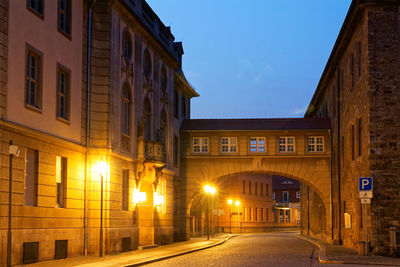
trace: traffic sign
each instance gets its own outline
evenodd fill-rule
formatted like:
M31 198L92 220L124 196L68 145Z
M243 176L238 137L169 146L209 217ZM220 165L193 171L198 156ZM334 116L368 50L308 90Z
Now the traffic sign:
M371 191L360 191L359 194L359 198L373 198L373 192Z
M373 189L373 178L371 177L362 177L360 178L359 179L359 191L372 191Z
M371 202L371 198L361 198L361 204L370 204Z

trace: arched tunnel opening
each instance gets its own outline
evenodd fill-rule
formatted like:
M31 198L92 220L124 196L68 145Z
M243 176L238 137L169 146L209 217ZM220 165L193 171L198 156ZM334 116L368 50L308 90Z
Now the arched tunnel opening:
M191 236L197 236L220 233L244 233L278 231L300 231L305 235L322 236L326 234L326 208L320 196L306 185L291 177L269 173L240 173L219 178L207 184L215 188L215 194L207 193L202 187L192 200L190 208L190 230Z

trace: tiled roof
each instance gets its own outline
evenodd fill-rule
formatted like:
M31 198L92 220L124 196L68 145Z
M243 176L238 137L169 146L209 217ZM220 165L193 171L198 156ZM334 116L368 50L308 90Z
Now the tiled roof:
M181 128L182 131L197 130L326 130L331 129L331 122L329 118L283 118L285 119L277 118L271 119L193 119L184 121Z

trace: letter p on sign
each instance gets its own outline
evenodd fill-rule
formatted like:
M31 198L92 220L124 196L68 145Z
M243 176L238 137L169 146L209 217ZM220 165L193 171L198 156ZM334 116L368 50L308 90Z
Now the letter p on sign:
M361 177L363 178L359 178L359 191L372 191L372 177Z

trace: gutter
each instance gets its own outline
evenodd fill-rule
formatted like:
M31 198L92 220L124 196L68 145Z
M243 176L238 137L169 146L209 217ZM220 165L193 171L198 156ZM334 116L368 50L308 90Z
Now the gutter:
M88 161L90 145L90 104L91 98L90 100L91 92L91 55L92 21L92 17L93 7L97 0L93 0L89 5L88 10L87 38L87 73L86 96L86 100L87 104L86 111L86 140L85 163L84 191L84 255L87 256L88 254L88 195L87 190L88 186L88 182L89 168Z

